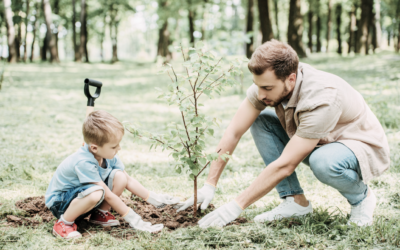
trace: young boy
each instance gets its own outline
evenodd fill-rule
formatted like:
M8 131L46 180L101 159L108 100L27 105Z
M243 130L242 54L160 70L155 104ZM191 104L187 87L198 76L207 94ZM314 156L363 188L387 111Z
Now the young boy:
M90 215L90 222L104 226L117 226L120 222L108 211L111 207L125 219L130 226L138 230L153 232L163 229L163 224L152 225L148 222L144 222L138 214L124 204L119 197L125 189L142 198L156 207L179 203L179 199L168 195L157 194L148 190L124 171L124 165L116 154L121 148L119 144L124 134L124 127L115 117L104 111L96 111L89 114L83 125L83 133L85 144L75 153L66 158L58 167L49 185L46 195L46 205L57 218L53 230L53 235L68 239L82 237L77 230L77 225L73 222Z

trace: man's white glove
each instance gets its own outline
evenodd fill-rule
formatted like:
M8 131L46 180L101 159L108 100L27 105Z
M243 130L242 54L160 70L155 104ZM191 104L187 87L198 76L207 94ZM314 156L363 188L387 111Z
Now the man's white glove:
M140 216L131 209L130 210L126 216L124 217L123 217L126 222L130 224L129 225L135 229L143 231L151 232L156 232L162 230L164 226L162 225L164 224L157 224L153 225L149 222L144 222Z
M212 226L217 226L221 227L226 225L234 220L242 213L243 209L239 206L235 200L231 201L231 202L224 205L220 207L214 211L208 214L199 221L198 223L200 227L205 228Z
M167 205L176 204L180 202L180 199L176 197L171 196L166 194L158 194L152 191L151 190L148 198L146 201L151 204L157 208L161 208Z
M197 191L197 204L202 203L201 207L202 211L206 209L213 198L215 193L216 188L213 186L209 184L205 183L203 187ZM174 208L180 208L176 211L178 212L182 211L193 205L194 201L194 196L193 196L186 201L182 203L177 204Z

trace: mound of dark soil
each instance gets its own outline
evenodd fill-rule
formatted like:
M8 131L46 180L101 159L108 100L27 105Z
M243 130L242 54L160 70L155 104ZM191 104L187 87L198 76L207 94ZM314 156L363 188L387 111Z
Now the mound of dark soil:
M198 212L197 217L192 217L193 209L190 207L184 211L177 213L173 206L169 205L162 208L157 208L137 197L121 197L125 204L131 208L142 217L144 221L150 222L153 224L163 224L169 231L192 226L196 226L198 221L206 214L215 209L214 205L210 204L209 208L202 214ZM54 217L50 211L45 205L44 195L40 197L29 197L23 200L15 202L16 207L26 212L26 217L9 215L7 217L8 225L13 226L27 225L28 226L37 226L43 223L50 222ZM110 234L116 237L127 238L131 238L134 234L134 230L130 231L122 230L123 229L131 229L128 223L125 222L124 219L117 215L115 211L111 211L116 217L120 221L121 225L116 227L103 227L94 225L88 222L89 216L83 220L77 222L78 230L85 236L93 234L99 231L110 231ZM239 225L248 221L244 218L238 218L229 225Z

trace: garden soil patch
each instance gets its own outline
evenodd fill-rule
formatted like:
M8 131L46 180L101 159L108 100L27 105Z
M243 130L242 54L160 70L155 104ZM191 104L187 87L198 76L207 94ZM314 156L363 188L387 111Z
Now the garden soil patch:
M142 217L144 221L150 222L153 224L163 224L170 231L187 227L196 226L201 217L215 209L214 205L210 204L208 209L204 213L200 214L199 211L197 217L192 216L193 211L192 207L178 213L176 211L171 204L161 208L157 208L137 197L121 197L121 198L127 206L131 208ZM44 195L39 197L29 197L23 200L15 202L16 207L24 211L26 215L22 216L7 215L7 225L14 226L19 226L23 225L30 226L37 226L43 223L47 223L51 221L55 218L50 211L45 205ZM111 211L121 223L121 226L111 227L103 227L92 224L88 222L89 217L77 222L78 230L85 236L92 235L100 231L110 231L110 234L119 238L131 238L134 234L134 230L124 230L132 228L114 211ZM239 218L228 225L239 225L248 221L244 218Z

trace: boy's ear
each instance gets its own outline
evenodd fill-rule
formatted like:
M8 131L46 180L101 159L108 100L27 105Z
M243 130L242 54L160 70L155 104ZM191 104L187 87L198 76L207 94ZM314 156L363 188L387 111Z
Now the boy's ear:
M91 152L96 153L97 153L98 149L98 146L95 144L90 144L89 147Z

